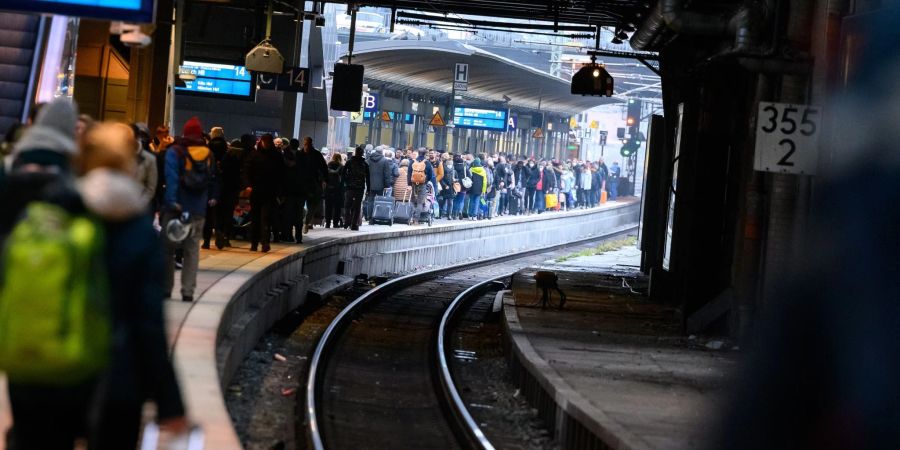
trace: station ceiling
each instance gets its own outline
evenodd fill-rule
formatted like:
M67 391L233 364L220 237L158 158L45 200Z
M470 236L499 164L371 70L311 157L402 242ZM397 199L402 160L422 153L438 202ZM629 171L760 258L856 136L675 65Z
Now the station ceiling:
M621 101L613 98L576 96L571 94L569 82L482 49L455 41L412 41L395 40L356 43L352 63L365 65L365 78L395 85L397 89L411 87L449 94L451 90L451 81L456 63L468 63L470 72L468 90L457 94L474 101L504 103L507 96L509 106L555 112L566 115L576 114L596 106ZM342 54L346 56L346 47L342 45Z

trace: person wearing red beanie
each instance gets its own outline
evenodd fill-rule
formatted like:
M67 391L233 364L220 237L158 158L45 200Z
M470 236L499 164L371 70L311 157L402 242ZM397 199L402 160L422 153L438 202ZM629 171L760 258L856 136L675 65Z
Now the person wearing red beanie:
M183 301L193 301L199 262L200 243L207 207L218 203L218 181L216 175L214 157L203 139L203 129L198 117L192 117L183 128L182 136L170 147L165 156L165 171L166 187L160 222L164 227L172 220L176 220L184 214L188 214L191 228L187 237L180 242L174 242L162 233L166 249L166 291L171 298L171 291L174 285L175 253L178 248L183 249L183 257L181 295Z

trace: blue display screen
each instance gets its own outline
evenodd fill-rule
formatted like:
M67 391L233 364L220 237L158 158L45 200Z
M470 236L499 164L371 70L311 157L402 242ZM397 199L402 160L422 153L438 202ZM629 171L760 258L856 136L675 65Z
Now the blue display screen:
M495 131L506 131L509 110L500 110L483 108L461 107L455 107L454 110L453 122L456 127L464 128L481 129Z
M44 13L52 13L82 17L93 17L139 23L149 23L154 22L155 0L2 0L0 4L0 9L23 10Z
M213 96L228 96L249 99L253 98L253 85L252 74L242 66L192 61L185 61L182 67L182 72L187 71L196 76L196 80L185 81L185 87L176 87L176 91L183 93L203 94Z
M408 124L414 124L414 116L411 114L404 114L404 122ZM368 120L372 119L372 118L375 113L374 111L365 110L363 116L363 120ZM390 112L389 110L388 114L391 120L394 120L396 114L400 113Z

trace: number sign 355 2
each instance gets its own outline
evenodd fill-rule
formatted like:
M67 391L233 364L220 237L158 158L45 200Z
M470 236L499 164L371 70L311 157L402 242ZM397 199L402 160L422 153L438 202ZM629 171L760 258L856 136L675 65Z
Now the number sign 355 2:
M818 138L820 130L821 110L817 107L806 105L779 103L760 102L757 120L754 169L762 171L801 174L810 175L814 174L818 161Z

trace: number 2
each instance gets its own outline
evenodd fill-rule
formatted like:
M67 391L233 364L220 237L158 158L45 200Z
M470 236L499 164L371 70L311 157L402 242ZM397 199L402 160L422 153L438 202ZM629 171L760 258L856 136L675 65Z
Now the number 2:
M796 149L796 144L792 140L788 139L782 139L779 143L780 146L784 146L786 143L789 148L783 157L778 161L777 165L782 166L786 166L791 167L795 165L793 161L789 161L789 158L792 156Z

